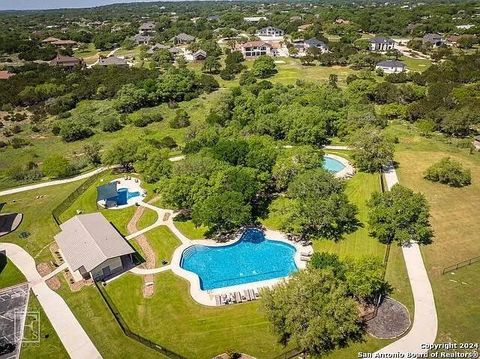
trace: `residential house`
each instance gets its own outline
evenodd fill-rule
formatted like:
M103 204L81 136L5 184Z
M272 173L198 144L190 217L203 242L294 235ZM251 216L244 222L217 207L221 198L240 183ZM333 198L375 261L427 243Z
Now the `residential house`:
M147 51L148 54L152 54L156 51L163 49L168 50L169 48L170 47L162 44L157 43L157 44L154 45L148 50Z
M136 45L140 45L149 44L153 39L152 37L148 35L136 34L131 38L134 42Z
M347 25L351 23L349 20L341 19L343 18L339 18L335 20L335 23L341 25Z
M304 32L308 30L309 28L313 26L313 24L309 23L311 24L306 24L298 26L297 31L300 32Z
M49 44L53 42L60 41L60 39L53 37L47 37L46 39L42 40L42 43L47 44Z
M268 19L264 16L258 16L254 17L244 17L243 20L248 23L255 23L259 22L263 20L267 20Z
M268 26L257 31L256 34L258 37L263 38L261 37L270 38L274 38L283 37L285 33L283 30L270 26Z
M0 80L7 80L12 77L16 75L13 73L8 72L10 71L0 71Z
M206 59L207 57L207 53L203 50L200 49L192 54L192 57L194 61L202 61Z
M443 45L445 42L442 36L438 34L432 33L430 33L423 36L423 43L429 43L436 47Z
M57 56L52 60L48 63L52 66L69 67L83 66L83 61L80 59L74 57L57 54Z
M170 41L174 43L175 44L187 44L191 43L195 41L195 37L187 34L185 33L181 33L171 39Z
M397 73L406 71L406 66L403 62L396 60L385 60L387 61L382 61L378 63L377 62L376 69L381 69L386 73Z
M220 20L220 16L216 15L212 15L207 17L207 21L218 21Z
M243 54L244 58L253 58L265 55L268 56L276 56L276 52L273 44L263 41L252 41L241 44L237 49Z
M384 51L393 50L395 47L395 41L389 38L381 37L376 37L369 40L370 44L370 50L373 51L386 52Z
M78 215L60 225L61 232L54 237L60 252L68 267L74 279L78 280L91 278L97 281L108 279L132 267L133 263L132 255L135 251L112 225L107 220L101 213L88 214Z
M156 26L155 22L151 21L147 21L149 22L142 23L139 28L138 31L139 34L144 35L151 35L155 32Z
M49 43L57 47L67 48L65 47L72 47L78 44L76 43L78 42L71 40L57 40L55 41Z
M304 40L299 40L293 41L293 45L294 47L297 51L297 53L295 57L302 57L306 55L307 55L307 50L310 49L317 49L322 53L326 52L328 51L328 47L324 42L319 40L315 38L310 38L312 39Z
M99 58L97 65L98 66L113 66L128 67L128 63L126 59L117 57L115 56L111 56L109 57L103 58Z

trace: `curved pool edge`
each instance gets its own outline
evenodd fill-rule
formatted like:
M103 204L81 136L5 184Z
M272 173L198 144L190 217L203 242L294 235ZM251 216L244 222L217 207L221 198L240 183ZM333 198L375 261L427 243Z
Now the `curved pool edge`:
M257 288L264 287L271 287L288 279L288 276L236 285L207 290L201 290L200 277L195 273L183 269L180 265L182 259L182 255L184 251L197 244L218 247L232 245L241 239L243 232L233 240L225 243L220 243L213 240L196 240L189 243L183 244L176 248L171 259L171 269L173 273L185 279L189 282L189 292L191 296L197 303L208 306L216 306L215 295L223 294ZM269 240L283 242L295 248L294 260L298 270L306 269L307 262L301 260L301 252L313 253L313 249L312 245L306 246L288 240L284 234L278 231L268 230L264 231L265 238Z
M346 167L341 170L333 174L337 178L347 178L353 176L355 173L355 169L351 163L345 158L334 154L330 154L328 153L323 156L325 157L330 157L330 158L338 161L344 165Z

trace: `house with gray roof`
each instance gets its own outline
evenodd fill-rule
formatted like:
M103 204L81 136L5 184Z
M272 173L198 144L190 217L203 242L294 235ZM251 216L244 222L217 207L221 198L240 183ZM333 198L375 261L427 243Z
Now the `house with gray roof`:
M98 66L113 66L128 67L128 63L126 59L121 58L114 56L109 56L111 57L103 58L99 58L97 65Z
M274 38L283 37L285 34L284 30L270 26L258 30L255 35L261 38Z
M132 39L137 45L148 44L152 41L153 37L152 37L148 35L137 34L133 36Z
M369 40L370 46L370 50L373 51L386 52L384 51L393 50L395 47L395 41L389 38L383 37L375 37Z
M155 32L156 24L152 21L147 21L149 22L142 23L139 28L139 34L146 35L150 35L154 33Z
M195 41L195 37L187 34L185 33L181 33L171 39L170 41L171 41L175 44L188 44Z
M381 69L386 73L397 73L406 71L406 66L403 62L396 60L385 60L387 61L383 61L379 62L376 66L376 69Z
M148 50L147 51L148 54L153 54L154 52L162 49L166 50L170 49L168 48L170 47L162 44L157 43L154 45Z
M443 45L445 42L445 41L441 35L433 33L429 33L424 35L423 40L422 38L423 43L429 43L436 47Z
M133 262L132 256L135 251L112 225L107 220L101 213L86 214L78 215L60 225L61 232L54 237L62 256L67 263L73 277L77 279L84 279L105 280L117 275L131 267Z

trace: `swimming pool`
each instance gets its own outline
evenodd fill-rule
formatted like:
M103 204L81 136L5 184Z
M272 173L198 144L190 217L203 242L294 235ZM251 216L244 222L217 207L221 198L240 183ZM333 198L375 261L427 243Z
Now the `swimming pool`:
M286 277L297 270L294 258L296 248L286 243L266 239L262 231L254 229L249 229L242 236L240 240L230 245L216 247L201 245L194 245L188 248L183 252L180 264L182 268L198 275L200 279L200 286L202 290L207 290L242 284L277 278Z
M139 191L135 191L131 192L126 188L119 188L117 191L117 198L116 196L117 205L126 205L131 198L139 197L140 196L140 192Z
M338 160L327 155L325 156L324 157L324 162L323 167L327 170L331 172L336 173L341 171L346 167L343 163Z

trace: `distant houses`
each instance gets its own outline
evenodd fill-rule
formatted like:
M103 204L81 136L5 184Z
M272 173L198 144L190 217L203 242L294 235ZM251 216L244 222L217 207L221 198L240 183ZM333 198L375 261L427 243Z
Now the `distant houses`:
M72 40L64 40L53 37L48 37L41 42L44 44L49 44L58 47L73 47L77 45L77 42Z
M61 67L70 68L78 66L83 66L83 63L84 64L82 60L74 57L68 56L66 56L58 54L54 59L48 63L52 66L57 66Z
M387 61L383 61L379 62L376 66L376 69L380 69L384 71L382 72L389 73L398 73L406 71L406 66L403 62L396 60L385 60Z
M324 53L328 51L328 46L322 41L315 38L311 38L307 40L297 40L293 42L293 46L297 51L296 57L302 57L306 55L307 55L309 49L317 49L319 52Z
M424 44L426 43L430 43L432 46L437 47L442 45L446 42L445 41L441 35L434 33L429 33L424 35L422 40Z
M248 23L255 23L259 22L263 20L267 20L268 19L264 16L258 16L254 17L244 17L243 20Z
M0 80L7 80L12 77L16 75L13 73L8 72L10 71L0 71Z
M109 56L111 57L103 58L99 58L97 65L98 66L104 66L102 67L111 66L129 67L127 60L125 59L114 56Z
M373 51L383 52L387 51L392 50L395 48L395 41L389 38L383 37L375 37L369 40L370 46L370 50Z
M283 37L285 34L284 30L275 27L269 26L258 30L255 35L261 38L276 38Z
M260 57L258 56L270 56L272 57L279 56L279 52L283 46L278 42L254 41L250 41L237 46L237 50L241 52L245 59Z
M200 49L192 54L192 57L194 61L202 61L206 59L207 57L207 53L203 50Z
M153 39L153 37L149 35L136 34L131 38L136 45L145 45L151 43Z
M191 43L195 41L195 37L187 34L185 33L180 33L172 38L170 41L177 45L180 44L187 44Z
M144 35L151 35L155 32L156 26L156 24L152 21L147 21L149 22L142 23L139 28L138 31L139 34Z

